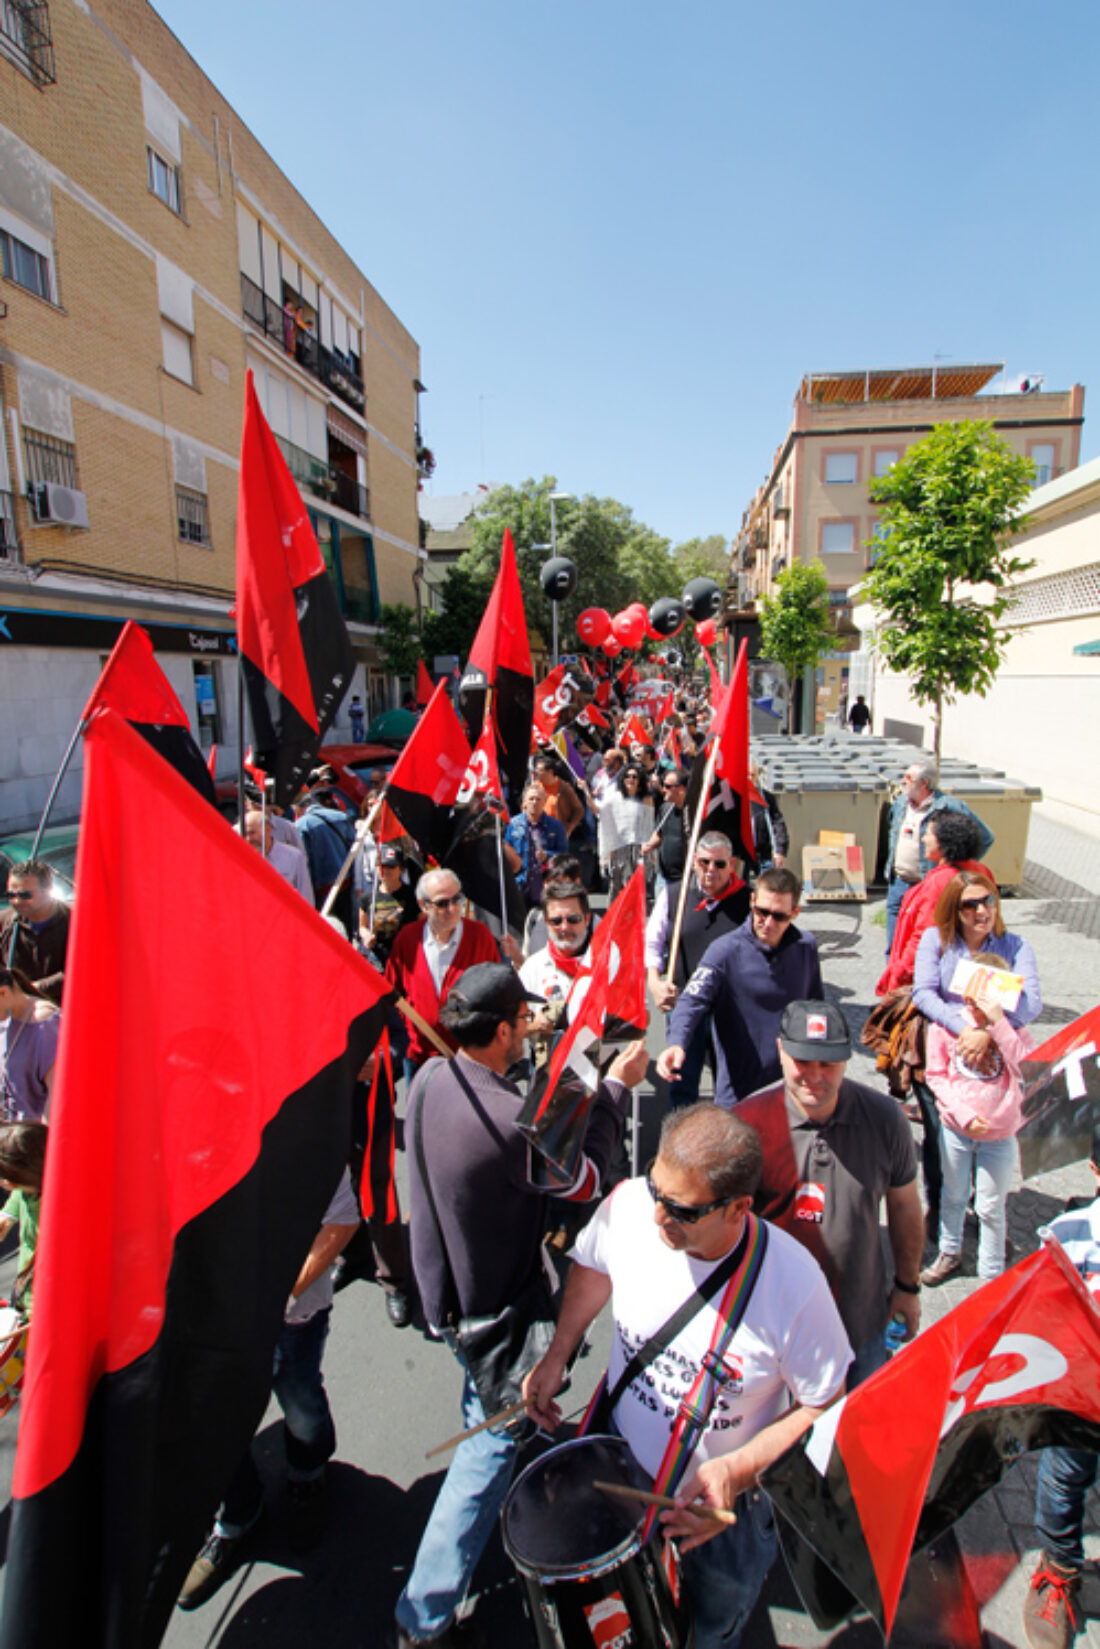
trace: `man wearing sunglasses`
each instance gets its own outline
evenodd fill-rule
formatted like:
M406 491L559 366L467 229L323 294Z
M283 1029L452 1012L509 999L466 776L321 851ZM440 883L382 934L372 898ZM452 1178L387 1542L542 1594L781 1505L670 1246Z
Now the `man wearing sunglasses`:
M646 928L645 957L648 985L655 1004L663 1012L670 1013L712 941L739 928L749 914L750 898L748 887L734 873L733 849L728 837L718 832L710 832L700 838L693 861L693 874L687 892L672 978L667 978L673 927L681 896L681 882L672 882L659 892ZM699 1085L709 1045L708 1026L702 1022L688 1048L670 1099L675 1106L692 1104L698 1098Z
M917 1334L920 1318L920 1266L926 1234L917 1182L917 1159L912 1133L901 1107L889 1096L846 1077L851 1040L843 1014L835 1005L818 999L791 1002L782 1016L778 1040L782 1080L741 1102L736 1114L758 1131L763 1147L763 1172L753 1210L800 1241L823 1267L855 1353L847 1379L850 1390L886 1363L885 1330L892 1317L903 1318L908 1339ZM892 1274L887 1270L879 1231L884 1208L892 1261Z
M786 1232L760 1226L749 1216L761 1169L760 1140L738 1117L706 1103L668 1113L661 1129L659 1153L645 1177L621 1183L580 1233L551 1348L523 1385L529 1416L550 1431L562 1420L558 1395L569 1355L605 1304L613 1301L614 1335L608 1370L608 1392L623 1384L610 1420L644 1471L654 1478L672 1448L691 1452L674 1492L683 1509L663 1515L666 1532L679 1537L685 1595L692 1617L695 1649L735 1649L777 1551L776 1530L766 1495L756 1487L756 1475L797 1439L842 1389L851 1351L821 1268ZM701 1396L703 1429L693 1441L675 1428L684 1397L695 1388L708 1353L720 1370L709 1406ZM751 1252L758 1265L751 1290L744 1277L707 1289L708 1280L726 1261L733 1279ZM696 1499L736 1514L734 1524L723 1527L689 1510ZM679 1320L663 1349L649 1343L687 1302L700 1294L698 1309ZM720 1346L719 1305L735 1321L730 1295L745 1303L729 1342ZM619 1382L635 1354L645 1358L628 1382Z
M70 910L55 897L52 869L45 860L29 860L13 865L10 871L6 896L9 907L0 919L0 965L15 967L34 983L44 997L60 1005L70 922Z
M462 971L478 962L500 962L498 942L486 925L463 915L464 899L461 884L452 871L441 869L426 872L418 881L415 895L422 914L420 920L403 928L396 937L384 974L397 991L451 1048L456 1045L440 1024L440 1006ZM409 1047L405 1062L406 1080L437 1051L416 1024L409 1021Z
M687 1050L709 1019L716 1064L715 1102L727 1109L780 1075L776 1041L783 1012L792 1000L822 997L823 992L816 940L795 926L801 892L801 880L786 867L767 870L758 877L752 894L750 915L736 930L710 944L673 1009L668 1031L669 1043L656 1063L659 1074L674 1084L686 1062Z
M562 1010L578 976L588 971L587 954L591 934L589 901L585 889L579 883L555 880L547 883L544 891L543 910L548 942L529 956L520 969L520 979L529 990L546 999L547 1006L537 1018L533 1028L536 1033L550 1031L561 1021Z

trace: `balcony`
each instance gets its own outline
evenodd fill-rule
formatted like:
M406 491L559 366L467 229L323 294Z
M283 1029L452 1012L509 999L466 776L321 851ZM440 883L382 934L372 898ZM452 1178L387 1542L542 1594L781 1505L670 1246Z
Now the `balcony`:
M297 485L318 497L327 500L348 512L363 519L369 519L369 490L350 477L292 443L276 433L275 438Z
M38 86L56 83L54 55L48 7L44 0L0 0L0 53L12 59L22 71Z
M301 327L289 313L242 272L240 276L242 313L259 331L272 340L291 358L361 415L365 413L366 400L363 382L357 365L325 347L313 333Z

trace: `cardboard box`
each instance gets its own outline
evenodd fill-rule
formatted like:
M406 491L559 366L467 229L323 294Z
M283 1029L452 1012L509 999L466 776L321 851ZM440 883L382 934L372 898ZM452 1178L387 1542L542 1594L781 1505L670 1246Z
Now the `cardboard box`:
M823 829L819 831L818 842L819 846L842 847L856 846L857 842L857 837L855 833Z
M802 865L803 883L803 903L837 900L865 900L867 896L862 849L857 845L818 846L808 845L803 848Z

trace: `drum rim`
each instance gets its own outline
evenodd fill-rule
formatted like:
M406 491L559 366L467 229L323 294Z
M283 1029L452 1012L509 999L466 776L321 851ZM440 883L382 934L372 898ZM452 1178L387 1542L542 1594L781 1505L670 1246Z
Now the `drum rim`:
M621 1436L609 1433L596 1433L570 1439L544 1452L526 1466L510 1487L500 1512L500 1532L506 1554L520 1574L546 1587L573 1582L599 1579L639 1554L647 1543L640 1538L646 1512L640 1506L633 1531L615 1547L586 1562L565 1567L539 1567L517 1552L509 1536L505 1519L509 1505L525 1480L551 1456L585 1445L597 1443L611 1443L631 1457L628 1444Z

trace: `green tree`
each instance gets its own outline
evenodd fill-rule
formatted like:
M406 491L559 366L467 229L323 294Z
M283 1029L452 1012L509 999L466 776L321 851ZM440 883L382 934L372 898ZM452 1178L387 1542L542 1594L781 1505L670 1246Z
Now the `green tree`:
M454 655L463 659L467 657L491 593L492 577L471 571L464 563L466 557L449 568L440 586L443 609L440 613L429 612L424 615L422 630L422 649L425 659L429 662L439 655Z
M782 664L786 669L791 689L788 718L793 723L796 684L805 668L816 666L820 656L834 641L834 633L829 612L829 588L826 574L820 562L808 563L795 562L776 578L774 594L763 599L760 622L762 656Z
M941 755L943 706L961 695L989 692L1011 635L999 622L1013 601L1005 586L1035 563L1012 555L1011 538L1026 528L1026 519L1016 513L1035 480L1033 461L1015 453L986 420L943 424L909 448L902 460L868 486L871 500L884 506L877 537L870 547L878 553L863 588L883 620L876 645L891 669L907 674L914 698L932 707L935 757Z
M728 578L731 553L729 541L722 534L713 534L703 538L693 538L674 546L672 557L676 590L669 593L680 594L687 583L698 577L711 577L724 588Z
M388 670L397 677L406 677L415 675L421 652L420 638L417 634L415 614L408 606L394 604L382 606L380 610L381 647Z

